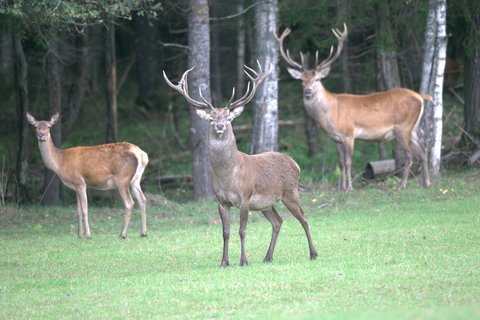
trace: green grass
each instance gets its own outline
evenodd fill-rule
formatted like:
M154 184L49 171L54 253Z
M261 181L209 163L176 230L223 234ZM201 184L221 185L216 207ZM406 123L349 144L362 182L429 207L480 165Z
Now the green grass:
M301 225L278 204L284 222L272 264L262 263L269 242L271 227L261 214L251 213L247 231L248 267L239 267L238 211L234 209L230 254L231 268L219 268L223 238L214 202L180 203L155 198L157 204L148 206L149 238L140 238L139 211L134 214L126 241L118 238L121 226L121 208L90 208L92 240L77 240L73 206L49 208L38 207L0 208L0 319L199 319L210 318L233 319L398 319L471 319L480 317L480 180L471 173L466 175L448 175L436 181L431 189L424 189L412 178L407 190L396 192L397 179L360 188L349 194L340 194L327 188L309 188L302 196L302 204L308 216L313 239L319 255L316 261L309 261L307 243Z

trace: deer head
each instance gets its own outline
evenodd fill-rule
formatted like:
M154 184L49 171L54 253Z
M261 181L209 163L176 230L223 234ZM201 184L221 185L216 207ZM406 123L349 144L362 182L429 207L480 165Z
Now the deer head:
M304 88L304 95L308 100L318 88L321 87L321 79L325 78L329 73L331 65L337 60L341 53L343 48L343 44L348 34L346 24L344 24L344 30L342 33L337 29L331 29L337 40L339 42L335 51L333 45L328 56L323 62L318 63L318 51L316 51L315 58L315 68L312 70L307 70L305 66L304 54L300 51L301 64L293 60L290 55L288 49L285 52L283 45L283 41L291 32L291 28L286 28L280 37L273 33L279 45L281 56L290 67L287 69L290 75L295 79L302 80L302 84Z
M216 108L208 101L203 96L202 91L199 87L199 94L202 101L196 100L190 97L188 90L188 84L187 80L188 74L194 67L185 71L177 85L173 84L166 75L165 71L163 71L164 78L169 86L181 94L196 110L196 114L202 119L210 121L211 127L218 137L222 137L226 129L231 126L231 122L243 112L244 106L252 100L258 87L272 71L273 67L271 63L267 72L263 72L260 64L257 59L257 63L259 67L259 73L246 65L244 72L250 80L245 93L242 97L237 100L233 101L235 94L235 88L233 88L231 97L224 108Z
M36 131L37 138L39 142L44 142L49 140L50 138L50 129L53 125L57 123L59 119L59 114L57 113L51 117L50 121L37 121L31 114L27 112L26 116L29 123L33 125L35 127Z

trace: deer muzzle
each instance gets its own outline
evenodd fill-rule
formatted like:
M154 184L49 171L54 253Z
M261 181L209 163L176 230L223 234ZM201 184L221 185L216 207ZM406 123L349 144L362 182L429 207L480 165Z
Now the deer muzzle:
M215 124L215 130L218 135L222 135L224 133L225 129L225 125L221 123L217 123L219 124Z
M47 141L48 139L48 135L49 134L45 133L38 132L37 135L37 139L42 142Z
M312 88L308 87L307 86L304 90L304 94L306 98L310 98L312 96L313 92Z

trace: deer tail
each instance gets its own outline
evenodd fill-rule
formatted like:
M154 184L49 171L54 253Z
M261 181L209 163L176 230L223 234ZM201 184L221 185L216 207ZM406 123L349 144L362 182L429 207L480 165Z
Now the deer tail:
M425 100L427 100L433 102L433 97L431 95L427 95L421 94L421 97Z

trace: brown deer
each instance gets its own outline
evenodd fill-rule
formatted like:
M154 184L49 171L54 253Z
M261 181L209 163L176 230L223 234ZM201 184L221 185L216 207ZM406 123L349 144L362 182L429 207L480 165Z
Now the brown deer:
M241 251L240 266L248 265L245 249L246 226L249 214L249 210L262 212L272 225L272 235L269 247L264 262L272 261L275 246L282 223L282 219L275 209L274 204L277 200L281 200L286 207L298 220L304 229L308 242L311 259L315 259L317 255L312 242L306 216L299 204L299 182L300 168L292 158L284 154L276 152L269 152L253 155L246 154L238 150L231 122L243 112L244 106L252 100L258 86L271 73L272 65L267 73L263 73L259 63L260 74L245 65L245 73L250 79L245 93L240 99L233 101L235 89L225 108L216 108L200 94L202 101L195 100L189 96L187 80L188 74L193 68L186 71L177 85L173 84L164 73L164 77L168 85L185 97L189 104L196 108L197 115L210 122L208 147L211 166L211 174L212 188L218 201L218 209L222 223L224 244L221 267L229 266L229 258L228 254L230 231L230 208L234 206L240 209L240 226L239 233L241 241Z
M351 168L352 157L355 139L374 141L390 140L396 138L406 152L407 161L403 170L402 179L399 187L402 189L406 187L409 171L413 161L413 153L417 154L422 160L423 184L427 188L430 184L427 160L424 147L419 143L416 131L424 110L424 99L432 101L432 96L421 95L406 88L398 88L383 92L374 93L366 95L340 94L331 93L325 89L321 82L329 73L331 65L335 62L340 55L347 35L347 28L344 24L344 31L340 32L337 28L332 30L338 42L337 49L332 46L328 57L318 64L318 52L316 53L315 66L314 70L307 70L304 66L304 55L300 53L302 64L295 62L283 47L283 41L291 33L291 29L286 28L280 37L274 34L279 46L281 55L285 61L291 68L286 68L292 77L302 81L304 106L308 115L321 127L336 144L341 169L340 190L345 191L352 191Z
M35 127L40 151L46 167L56 173L64 185L76 192L77 200L78 238L85 236L88 240L91 236L88 215L87 187L103 190L109 190L118 189L125 206L125 214L123 226L120 234L122 238L126 238L128 225L131 217L131 213L134 203L130 191L130 186L141 209L141 237L147 236L146 217L146 199L142 191L140 184L143 173L148 163L148 155L137 146L126 142L89 146L74 147L62 150L55 147L50 136L50 129L59 119L58 113L51 117L50 121L37 121L31 114L27 113L27 120ZM83 231L83 222L85 226L85 235Z

